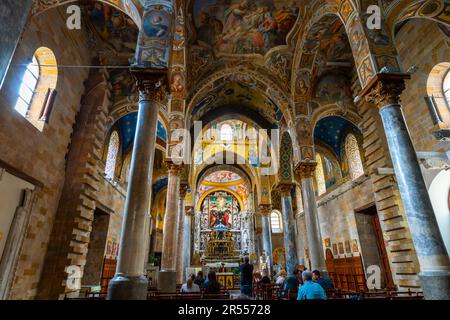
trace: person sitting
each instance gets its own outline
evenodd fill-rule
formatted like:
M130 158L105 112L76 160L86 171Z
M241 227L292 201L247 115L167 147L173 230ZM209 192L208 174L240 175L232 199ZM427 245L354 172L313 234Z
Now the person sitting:
M205 280L203 277L203 272L201 271L200 270L197 274L197 276L194 281L194 283L198 285L200 287L202 287Z
M287 277L283 283L282 287L281 288L280 297L282 298L287 297L288 292L295 292L297 291L300 284L299 277L299 272L298 270L294 270L293 274Z
M282 286L287 276L287 272L285 270L281 270L279 273L279 274L276 280L275 284L279 286Z
M298 291L297 300L326 300L327 298L326 294L322 286L317 283L313 281L312 273L308 271L305 271L302 273L303 283Z
M194 282L193 277L189 277L189 278L185 284L183 284L180 290L181 293L200 293L200 287L196 284Z
M204 283L203 285L204 293L211 294L216 294L220 293L220 284L217 280L216 273L215 271L210 271L208 274L207 279Z
M334 287L330 279L322 277L321 276L320 272L318 270L314 270L312 273L312 275L313 281L321 285L324 290L330 290L334 289Z
M253 287L252 289L253 281L253 265L249 263L249 257L245 257L244 262L239 268L240 268L240 288L241 294L248 295L246 296L252 297L253 293Z

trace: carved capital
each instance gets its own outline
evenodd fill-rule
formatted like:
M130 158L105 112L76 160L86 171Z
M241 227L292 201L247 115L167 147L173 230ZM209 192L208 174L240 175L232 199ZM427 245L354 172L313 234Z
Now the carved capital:
M363 91L362 95L365 95L366 100L375 104L377 108L381 108L387 105L398 104L400 103L400 96L405 88L405 79L409 79L410 76L405 74L378 74L367 86Z
M281 197L286 197L291 196L291 191L294 186L294 184L288 183L282 183L277 186L277 188L279 192Z
M296 167L294 171L295 174L299 181L300 180L305 179L313 177L317 164L317 162L313 161L307 161L309 162L301 161Z
M261 215L266 216L270 215L270 214L272 210L272 205L270 204L260 204L258 207Z
M168 174L174 176L180 176L183 170L183 166L179 164L176 164L171 161L166 161L165 164L168 171Z
M160 103L164 103L168 98L169 94L167 88L167 72L154 72L139 70L132 69L131 71L136 81L136 86L139 92L139 101L154 101Z

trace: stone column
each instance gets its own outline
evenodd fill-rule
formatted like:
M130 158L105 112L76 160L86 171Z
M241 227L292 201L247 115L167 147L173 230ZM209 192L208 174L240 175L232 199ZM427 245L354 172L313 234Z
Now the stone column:
M291 184L281 184L279 187L281 199L282 208L283 230L284 240L284 244L286 255L286 267L288 275L292 275L298 263L297 251L296 246L296 242L295 223L292 202L291 192L293 185Z
M177 253L176 260L177 280L177 284L182 284L183 282L184 268L183 253L185 249L186 249L188 245L184 245L184 236L185 204L185 197L188 189L188 185L182 184L180 187L179 203L178 212L178 220L177 243Z
M296 234L297 257L298 257L299 264L305 265L304 253L305 245L304 247L305 237L305 233L303 229L304 221L304 212L302 199L301 194L301 188L296 184L296 193L297 211L298 212L294 213L297 233Z
M405 86L404 80L408 76L379 75L377 80L372 85L368 97L379 109L398 185L420 266L419 278L421 279L422 288L426 299L450 300L450 262L436 219L428 193L420 168L416 153L407 128L400 103L399 97Z
M295 170L296 176L300 179L302 187L302 195L305 218L306 230L309 250L309 254L312 270L317 269L326 276L327 272L325 261L324 253L319 224L317 207L313 184L313 176L317 163L312 161L302 161L297 166Z
M182 166L167 161L168 173L168 180L166 204L166 209L164 219L162 252L161 271L159 272L158 285L158 289L163 292L176 292L177 270L176 266L177 246L178 220L179 195L180 185L180 177L182 170Z
M140 73L134 74L138 79L138 87L140 95L137 126L132 154L128 188L123 217L123 221L117 268L115 276L109 283L107 299L112 300L142 300L147 298L147 288L148 282L144 274L144 266L147 259L146 255L151 195L151 185L152 179L158 114L160 105L154 100L158 90L160 78L153 76L142 81Z
M192 220L194 211L194 207L190 206L185 207L184 223L183 244L184 244L183 255L183 264L184 268L183 273L183 278L182 282L185 283L187 279L187 275L185 271L187 267L190 267L191 261L191 257L192 247L191 249L192 242L191 238L192 230Z
M272 243L271 234L270 219L270 215L272 208L273 207L269 204L260 204L259 207L260 213L262 217L262 229L263 249L264 253L269 257L270 261L270 269L272 269L272 261L273 263L272 254ZM269 275L271 271L272 270L269 270Z

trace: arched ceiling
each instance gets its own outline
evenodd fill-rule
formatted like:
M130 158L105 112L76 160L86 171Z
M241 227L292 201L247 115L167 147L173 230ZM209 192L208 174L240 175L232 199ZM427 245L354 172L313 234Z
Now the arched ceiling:
M345 134L350 131L358 131L355 125L349 121L341 117L333 116L329 117L326 117L320 120L317 124L314 130L314 138L316 142L320 142L325 144L332 149L339 160L341 160L342 156L341 152Z
M95 49L101 63L107 65L118 65L123 66L129 65L131 60L134 56L136 48L138 35L138 27L131 17L122 11L108 4L97 2L90 2L82 5L82 10L85 23L90 40L91 49Z
M227 55L265 54L276 46L286 45L288 35L292 29L297 19L299 11L295 1L266 0L190 0L191 24L194 32L191 41L198 45L211 49L216 56Z

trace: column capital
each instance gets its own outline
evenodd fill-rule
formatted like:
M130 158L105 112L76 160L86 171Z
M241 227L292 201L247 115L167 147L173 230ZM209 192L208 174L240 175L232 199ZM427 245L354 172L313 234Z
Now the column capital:
M398 104L400 103L400 96L405 88L405 80L410 79L410 75L406 74L378 74L366 87L361 93L361 96L364 96L368 102L373 102L377 108L381 108L387 105Z
M187 184L180 184L180 199L184 199L186 195L189 188L189 185Z
M300 161L295 168L294 172L295 174L299 179L300 180L309 178L313 177L317 164L317 162L313 161Z
M139 101L154 101L160 103L164 103L167 99L168 95L167 84L167 72L161 71L157 71L137 69L130 69L130 70L136 81L136 86L139 92Z
M291 190L294 188L295 184L293 183L281 183L277 185L276 188L280 193L280 194L282 197L291 196Z
M261 215L266 216L270 215L270 214L272 210L272 205L270 204L260 204L258 207Z
M180 176L182 172L183 168L183 166L179 164L176 164L171 161L167 160L165 163L169 175Z
M185 206L185 215L188 216L192 216L194 213L194 206Z

